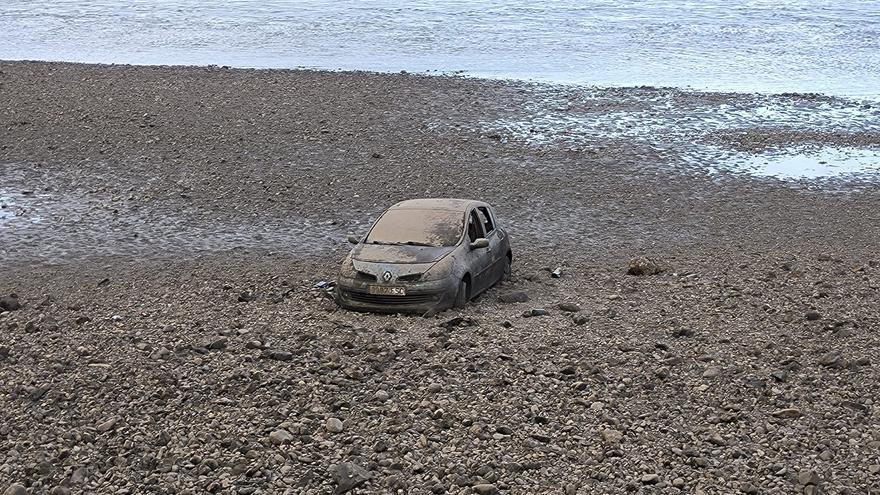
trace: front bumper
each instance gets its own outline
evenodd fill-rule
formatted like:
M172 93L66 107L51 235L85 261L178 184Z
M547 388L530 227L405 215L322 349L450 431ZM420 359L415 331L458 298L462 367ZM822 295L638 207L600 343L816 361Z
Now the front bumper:
M453 306L458 288L458 284L453 277L432 281L405 283L393 283L388 285L406 287L406 295L400 296L370 294L369 289L370 285L382 285L375 282L362 281L352 278L340 277L335 288L335 297L337 304L344 308L352 310L388 313L422 313L447 309Z

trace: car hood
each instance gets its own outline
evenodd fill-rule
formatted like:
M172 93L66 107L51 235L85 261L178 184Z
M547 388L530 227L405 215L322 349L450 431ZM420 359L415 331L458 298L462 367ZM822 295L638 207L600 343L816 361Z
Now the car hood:
M390 245L360 244L353 249L351 255L353 260L368 262L385 263L431 263L436 262L455 250L455 246L445 247L414 246L406 245Z

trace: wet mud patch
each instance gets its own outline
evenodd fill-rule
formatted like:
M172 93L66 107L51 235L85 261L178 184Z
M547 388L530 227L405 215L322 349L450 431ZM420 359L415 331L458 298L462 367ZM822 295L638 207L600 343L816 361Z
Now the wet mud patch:
M478 122L474 130L503 142L519 142L536 149L557 149L601 155L605 154L608 148L623 143L630 149L641 147L650 149L656 159L650 162L667 168L713 173L730 166L734 152L756 153L785 147L810 145L851 148L880 146L880 102L806 94L783 94L777 95L697 92L668 88L606 88L548 85L533 85L526 88L529 97L521 107L500 117ZM819 177L815 164L808 158L786 160L776 177ZM852 152L838 154L839 170L870 177L873 168L864 160L851 160ZM732 165L731 170L745 172L756 171L759 177L775 171L774 167L757 167L752 163L745 166ZM735 164L750 161L746 156L736 156ZM828 175L842 175L836 170L829 170ZM807 167L802 173L796 170L799 165Z
M302 254L331 251L342 243L347 227L341 222L290 215L282 217L267 215L263 216L227 210L203 209L186 204L184 200L147 201L133 190L122 195L87 187L76 187L56 190L50 184L57 184L65 176L52 173L39 173L32 167L25 174L11 172L0 187L0 253L12 264L39 262L57 263L110 256L187 258L204 251L223 251L236 249L274 251L294 250ZM81 179L84 184L96 185L94 181Z

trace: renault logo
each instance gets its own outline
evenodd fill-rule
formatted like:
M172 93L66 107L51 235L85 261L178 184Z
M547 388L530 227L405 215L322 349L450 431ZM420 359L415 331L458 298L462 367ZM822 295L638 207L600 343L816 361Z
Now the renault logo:
M385 271L382 276L383 280L386 282L390 282L390 281L392 278L392 273L389 271Z

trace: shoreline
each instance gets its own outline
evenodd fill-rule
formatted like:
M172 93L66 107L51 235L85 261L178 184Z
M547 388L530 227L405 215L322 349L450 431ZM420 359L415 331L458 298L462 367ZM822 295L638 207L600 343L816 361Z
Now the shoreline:
M641 84L600 84L585 82L548 79L535 79L522 77L492 76L463 69L413 71L405 70L382 70L331 68L312 66L277 67L254 67L219 64L172 64L160 63L154 64L68 61L63 60L15 59L0 59L0 64L37 64L86 66L111 68L116 67L165 69L207 69L237 71L296 72L336 74L364 74L376 76L392 76L396 75L438 78L465 79L489 82L499 82L512 85L535 85L547 88L562 88L604 90L660 90L712 95L735 96L757 95L767 97L789 97L809 99L834 100L867 101L880 103L880 91L876 94L836 94L814 91L780 91L740 90L717 88L702 88Z

